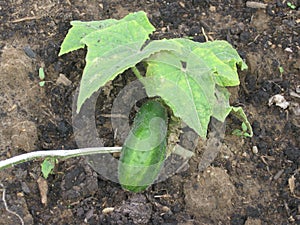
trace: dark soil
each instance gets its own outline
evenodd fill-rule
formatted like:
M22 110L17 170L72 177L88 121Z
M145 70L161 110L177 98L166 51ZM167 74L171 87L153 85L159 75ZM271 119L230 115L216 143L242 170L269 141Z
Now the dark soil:
M184 37L190 37L199 43L208 40L226 40L234 46L249 66L249 70L240 72L241 86L232 90L232 104L243 107L254 129L254 138L235 137L229 133L240 123L230 116L227 122L227 128L221 151L210 167L202 171L197 170L203 150L200 140L195 155L189 162L188 169L180 171L165 181L152 185L146 192L135 194L122 190L119 184L107 180L93 170L83 157L60 161L46 182L41 179L40 160L22 164L0 172L0 182L6 190L4 197L10 210L19 214L26 224L213 224L300 224L300 97L300 56L300 1L265 0L266 9L251 8L242 0L211 1L207 0L176 1L148 0L136 1L132 0L58 1L51 0L35 1L0 1L0 46L1 50L0 103L0 160L31 151L50 149L72 149L77 148L72 127L72 103L75 90L78 86L85 63L85 50L79 50L58 58L58 52L72 20L90 21L111 18L119 19L131 12L144 10L157 30L153 35L153 39ZM121 142L114 139L114 133L108 116L114 99L122 88L135 78L129 70L118 77L99 98L96 118L99 135L105 138L105 146L121 146ZM20 219L5 208L4 201L0 201L0 224L20 224ZM268 106L268 99L280 93L290 104L287 110L275 105ZM46 83L44 87L39 86L38 70L41 66L45 69ZM47 202L41 203L40 183L48 185ZM72 83L68 85L56 83L60 74L64 74ZM291 3L297 7L292 10L286 3Z

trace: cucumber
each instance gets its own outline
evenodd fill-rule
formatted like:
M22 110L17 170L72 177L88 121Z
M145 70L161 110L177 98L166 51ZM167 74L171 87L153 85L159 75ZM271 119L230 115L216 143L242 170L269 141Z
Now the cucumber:
M158 175L166 157L167 135L167 122L168 120L166 108L159 101L151 100L142 105L134 120L131 131L126 139L121 151L118 168L118 177L122 188L134 192L139 192L144 190L154 182Z

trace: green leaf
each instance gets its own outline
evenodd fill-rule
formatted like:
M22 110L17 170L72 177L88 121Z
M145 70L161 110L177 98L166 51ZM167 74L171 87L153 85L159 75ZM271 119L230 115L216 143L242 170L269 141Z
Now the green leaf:
M249 132L248 134L250 138L251 137L253 136L253 132L252 127L250 123L247 118L246 114L245 113L241 107L232 107L232 109L231 113L245 124L243 125L242 123L242 127L243 131L244 131L248 130ZM245 125L246 127L248 129L245 129Z
M296 10L296 6L290 2L287 2L287 6L294 10L295 8Z
M251 137L254 136L246 132L242 135L245 137Z
M45 85L45 81L40 81L39 84L40 87L43 87Z
M152 79L148 82L144 82L148 96L152 97L158 95L162 97L166 103L170 106L174 113L174 115L179 117L192 128L201 136L206 136L206 130L213 110L209 100L214 98L214 94L213 91L215 86L211 74L211 70L203 63L198 69L193 67L200 64L202 59L196 54L192 52L186 57L180 57L180 55L175 52L162 52L151 57L148 61L147 77ZM200 83L205 84L205 86L199 85Z
M243 121L241 126L242 130L238 129L233 130L232 134L238 136L248 137L252 137L252 135L246 132L248 129L248 128L245 122L244 123Z
M118 74L135 65L146 57L158 50L147 48L148 51L143 51L142 49L149 36L155 29L149 21L145 13L141 11L136 13L132 13L120 20L102 29L95 30L86 35L85 37L80 39L80 43L87 45L88 49L86 57L86 63L81 82L77 105L77 112L79 111L84 101L92 95L96 91L110 80L114 79ZM160 45L159 51L162 47Z
M246 132L248 128L246 124L244 123L246 122L242 122L242 126L241 124L242 130L244 132Z
M44 80L45 79L45 75L44 70L41 66L39 69L39 76L40 80Z
M241 130L237 129L236 129L232 131L232 134L240 137L241 136L243 136L243 132Z
M224 122L226 118L230 113L232 109L232 108L229 103L230 94L228 90L226 88L216 85L215 92L215 98L211 100L215 102L212 102L213 108L213 112L212 116L218 120L222 122Z
M81 82L77 105L77 112L79 111L84 101L88 98L101 87L105 85L110 80L114 79L119 74L123 72L127 69L134 66L152 54L163 49L172 50L176 49L175 45L165 40L154 41L145 46L145 42L148 38L150 30L148 28L148 31L142 27L135 21L130 21L128 22L120 23L105 29L91 33L82 40L88 47L88 52L86 58L86 66L84 70ZM120 33L127 34L125 35L120 35Z
M53 170L55 166L55 159L53 158L46 158L41 165L41 170L43 175L45 179L47 179L49 175Z
M96 21L85 22L79 21L72 21L71 23L72 27L68 32L61 46L60 53L59 51L59 56L60 56L69 52L82 48L84 48L85 45L81 41L85 36L97 30L100 30L110 26L117 23L117 20L113 19L106 19L108 20Z
M149 21L145 13L141 12L132 13L120 20L109 20L89 22L72 21L72 27L62 45L60 55L73 50L87 46L86 64L81 81L77 105L77 113L88 98L101 87L127 69L132 68L141 61L145 61L147 65L146 77L152 79L142 80L149 96L161 96L174 112L175 116L179 117L192 128L202 137L206 136L207 129L211 116L223 122L233 109L229 104L229 91L224 87L239 85L237 66L239 66L242 70L248 68L235 49L227 41L219 41L199 43L186 39L178 39L154 41L147 44L150 35L155 29ZM245 116L244 120L246 124L250 131L251 127Z
M211 42L207 42L203 43L204 46L214 52L215 55L222 61L230 66L234 70L236 69L235 64L238 64L242 71L243 70L244 70L248 68L248 67L244 61L241 58L236 50L226 41L213 41Z
M91 21L87 22L77 21L73 21L71 22L72 28L70 29L63 42L60 49L59 56L60 56L69 52L82 48L86 45L82 42L82 39L91 33L98 30L101 30L121 22L127 21L127 22L131 21L135 21L140 25L147 31L151 33L154 29L154 28L150 23L144 11L140 11L138 12L129 14L127 16L120 20L113 19L109 19L98 21ZM99 37L97 37L98 41Z
M218 58L224 63L231 68L230 72L223 73L222 71L218 70L216 76L216 81L218 85L223 86L235 86L240 84L236 65L237 65L243 70L248 68L244 61L241 58L238 53L228 42L224 41L212 41L214 42L209 42L203 43L204 48L209 48L216 56ZM218 68L216 64L216 68Z
M279 66L278 68L281 75L284 73L284 70L282 66Z
M184 54L189 54L189 51L196 49L200 49L205 52L209 51L210 53L214 55L214 59L212 58L209 64L211 69L215 70L214 76L217 84L224 87L227 86L235 86L240 84L236 65L237 65L243 70L248 68L238 53L228 42L224 41L217 41L201 43L191 41L184 39L172 39L176 42L181 44L183 48ZM220 63L221 60L224 63Z
M229 103L229 92L224 88L218 85L227 86L239 83L236 67L230 63L236 60L236 56L233 54L231 59L220 51L213 48L217 46L204 43L202 44L193 42L187 39L174 39L169 41L175 45L180 46L180 51L162 51L153 55L146 60L148 65L146 77L151 79L150 83L148 80L144 83L148 95L152 97L157 95L163 98L173 111L175 116L182 118L183 121L197 132L202 137L206 136L208 124L211 116L221 121L225 120L231 110ZM225 52L228 49L223 48Z

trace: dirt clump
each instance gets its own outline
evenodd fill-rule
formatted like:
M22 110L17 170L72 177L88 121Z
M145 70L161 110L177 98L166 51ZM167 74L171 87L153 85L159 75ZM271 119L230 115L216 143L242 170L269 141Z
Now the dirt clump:
M184 186L185 199L187 211L193 214L199 221L202 217L215 223L223 221L228 221L228 216L233 212L234 208L233 204L233 200L236 196L235 188L231 181L229 176L226 171L220 168L214 167L208 167L203 173L199 175L196 182L187 182Z

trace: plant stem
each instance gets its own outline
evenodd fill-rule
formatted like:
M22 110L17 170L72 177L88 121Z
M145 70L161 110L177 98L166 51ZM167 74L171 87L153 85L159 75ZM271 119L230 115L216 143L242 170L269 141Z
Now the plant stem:
M132 67L131 68L131 69L138 79L142 79L143 77L140 72L137 68L136 66Z
M12 167L15 165L25 162L38 158L44 158L48 157L53 158L58 158L63 159L80 156L95 154L111 153L120 152L122 147L94 147L90 148L86 148L69 150L53 150L37 151L23 154L4 160L0 161L0 170L7 168Z

